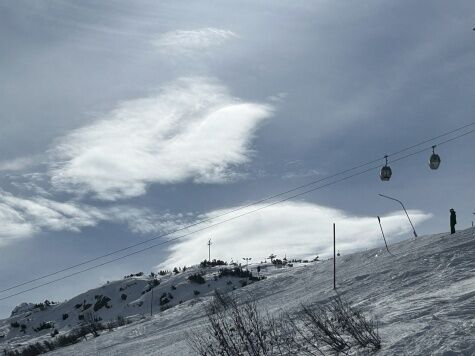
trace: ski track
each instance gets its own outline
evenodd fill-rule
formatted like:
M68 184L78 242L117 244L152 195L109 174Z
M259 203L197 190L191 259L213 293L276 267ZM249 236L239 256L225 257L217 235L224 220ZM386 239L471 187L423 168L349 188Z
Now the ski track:
M394 256L388 255L385 246L337 258L337 293L343 298L378 320L383 346L378 355L475 355L475 237L471 228L452 235L438 234L414 238L388 246ZM186 343L186 333L199 327L205 323L203 305L211 296L199 298L197 303L186 303L156 314L151 318L118 329L81 343L52 352L51 355L155 355L172 356L193 355ZM262 308L273 313L296 310L302 303L314 303L327 301L336 294L333 290L332 259L289 268L267 269L268 278L232 292L239 299L252 293Z

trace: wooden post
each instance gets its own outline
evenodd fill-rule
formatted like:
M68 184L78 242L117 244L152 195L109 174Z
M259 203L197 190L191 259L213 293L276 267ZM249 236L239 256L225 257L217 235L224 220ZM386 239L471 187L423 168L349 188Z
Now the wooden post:
M335 227L335 223L333 223L333 242L334 252L333 271L333 288L335 291L336 287L336 238Z

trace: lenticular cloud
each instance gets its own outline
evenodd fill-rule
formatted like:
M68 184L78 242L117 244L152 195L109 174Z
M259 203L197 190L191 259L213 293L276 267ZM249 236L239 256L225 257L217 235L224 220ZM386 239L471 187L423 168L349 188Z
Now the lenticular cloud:
M194 264L207 258L207 242L211 236L213 241L212 258L242 262L242 257L251 257L253 261L262 261L272 253L281 258L314 258L317 254L321 257L330 256L333 247L332 222L337 224L338 248L342 253L383 245L378 223L374 217L352 215L344 211L311 203L290 201L264 208L266 205L259 204L249 207L233 207L228 209L212 211L198 218L203 220L216 218L216 220L204 223L198 230L207 225L211 228L185 236L169 247L169 256L158 268L166 268ZM411 236L411 227L403 211L381 217L388 240L391 243ZM408 211L414 223L419 224L432 216L423 211ZM229 219L246 213L249 214L217 225L224 219ZM237 209L242 211L233 213ZM220 218L224 214L230 214Z
M50 172L53 184L57 189L84 194L90 192L99 199L109 200L137 196L145 193L147 184L154 183L168 184L189 180L200 183L230 181L237 173L232 169L250 160L250 144L255 132L262 120L271 116L273 110L269 105L242 101L231 96L226 88L207 78L185 78L164 87L157 95L125 102L109 113L92 124L78 129L63 137L51 151L52 161Z

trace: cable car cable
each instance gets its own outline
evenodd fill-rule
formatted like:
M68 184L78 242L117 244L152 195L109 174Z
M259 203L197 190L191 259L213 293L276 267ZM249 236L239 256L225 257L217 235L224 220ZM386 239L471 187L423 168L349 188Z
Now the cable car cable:
M268 204L258 208L238 215L185 234L170 239L127 254L113 259L84 269L44 283L1 298L0 301L22 294L65 279L103 266L117 261L140 253L148 250L177 240L190 235L225 223L239 218L292 199L299 196L324 188L363 174L379 168L379 164L369 168L339 179L311 189L299 193ZM427 147L419 150L393 160L390 162L397 162L423 152L431 148ZM474 129L454 137L438 143L439 146L465 136L475 131ZM23 285L28 283L25 282Z
M120 249L115 250L111 252L67 267L12 286L4 289L0 290L1 293L50 277L99 260L113 255L145 244L150 242L176 233L190 228L219 218L272 199L313 185L369 165L380 161L380 158L373 160L336 173L288 190L283 192L278 193L225 212L216 216L204 219L180 228ZM468 127L475 125L475 122L473 122L425 140L413 145L387 155L389 157L398 155L411 149L462 130ZM469 131L437 144L438 147L443 144L454 140L469 134L475 132L475 129ZM285 200L277 201L279 203L310 192L316 189L314 189L295 195ZM348 179L348 177L333 183L324 185L320 188ZM373 167L358 174L362 174L376 168ZM401 159L394 159L389 162L396 162ZM428 149L425 147L422 151L418 151L417 154ZM402 157L402 159L411 156L411 155ZM165 243L170 242L174 240L167 240ZM158 246L153 244L150 248ZM240 217L248 213L236 216ZM267 207L275 204L265 205ZM350 175L350 178L356 175Z

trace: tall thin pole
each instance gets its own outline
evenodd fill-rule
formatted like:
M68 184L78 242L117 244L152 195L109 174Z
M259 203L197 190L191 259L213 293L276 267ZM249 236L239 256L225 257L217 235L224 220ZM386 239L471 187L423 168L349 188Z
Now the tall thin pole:
M248 262L253 258L244 258L242 259L246 261L246 269L248 272Z
M151 297L150 310L150 314L152 318L153 315L153 287L152 285L151 293Z
M392 255L392 254L389 250L385 237L381 222L380 218L378 215L377 217L380 227L384 241L386 248L388 252L388 253Z
M406 215L412 227L413 231L414 237L417 237L417 234L414 226L411 220L403 203L399 200L382 194L379 194L379 196L396 201L401 204L402 207L405 212Z
M211 239L209 239L208 243L209 251L209 255L208 262L211 262L210 255L210 249L211 243Z
M336 238L335 223L333 223L333 244L334 250L333 269L333 289L336 290Z

